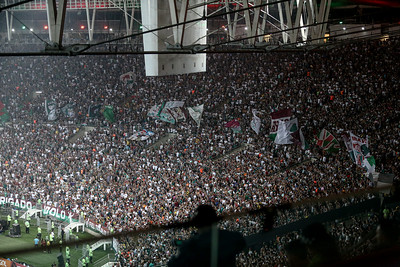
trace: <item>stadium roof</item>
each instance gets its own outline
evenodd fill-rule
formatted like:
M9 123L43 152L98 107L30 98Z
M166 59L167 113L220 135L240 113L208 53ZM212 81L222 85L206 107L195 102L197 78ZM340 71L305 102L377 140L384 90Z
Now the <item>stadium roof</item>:
M207 45L200 46L195 43L185 47L181 44L168 44L164 50L152 51L154 53L209 53L244 52L298 51L328 48L343 42L352 42L372 38L395 36L400 34L400 2L392 0L328 0L306 1L278 0L274 1L260 0L248 1L220 0L198 1L194 3L190 0L188 10L199 8L205 10L196 21L207 21ZM19 45L22 38L24 43L43 43L42 49L34 51L24 51L23 55L47 53L57 55L76 55L84 53L143 53L143 44L141 36L150 30L142 24L140 0L66 0L65 18L62 23L63 29L57 41L51 40L47 6L53 1L37 0L0 0L0 44ZM257 17L257 27L250 28ZM53 2L60 8L61 0ZM188 24L188 21L180 21L180 25ZM296 14L301 14L297 20ZM20 40L13 43L13 39Z

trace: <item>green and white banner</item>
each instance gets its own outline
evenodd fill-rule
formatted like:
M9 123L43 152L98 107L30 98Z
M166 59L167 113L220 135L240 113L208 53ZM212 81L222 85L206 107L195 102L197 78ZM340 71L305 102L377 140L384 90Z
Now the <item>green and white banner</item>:
M61 107L61 111L64 115L65 116L69 118L71 118L75 117L75 112L72 104L70 103L66 104L62 109Z
M270 131L269 138L274 141L276 137L277 134L280 121L286 122L289 121L292 114L291 110L289 109L282 109L284 110L280 110L271 113L271 126Z
M57 111L57 105L55 101L53 100L47 100L46 98L45 103L45 109L47 117L49 121L53 121L57 119L57 114L56 109Z

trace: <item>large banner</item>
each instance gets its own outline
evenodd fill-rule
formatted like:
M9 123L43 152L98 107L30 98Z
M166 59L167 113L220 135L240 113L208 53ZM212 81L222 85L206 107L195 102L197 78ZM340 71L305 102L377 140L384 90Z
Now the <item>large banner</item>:
M90 219L86 219L85 222L85 226L97 231L104 235L108 235L109 234L109 230L101 224L100 223L96 223L95 221Z
M35 207L35 203L33 203L33 202L20 199L11 197L0 196L0 205L10 204L12 206L23 209L32 209Z
M69 103L67 104L63 107L61 108L61 112L63 113L65 117L71 118L75 117L75 113L74 109L73 104Z
M362 138L350 133L350 139L354 156L356 164L361 167L366 168L369 173L371 173L375 171L375 160L373 156L370 153L368 142L368 137L366 138Z
M184 106L184 101L167 101L169 102L165 102L161 105L155 105L151 108L147 114L147 116L164 121L170 123L175 124L176 122L186 120L186 117L182 109L183 104Z
M60 208L58 208L44 204L42 207L42 213L44 216L49 215L54 217L59 220L71 222L74 219L72 218L78 216L74 213L70 211L65 210Z
M289 121L292 114L291 110L289 109L283 109L285 110L281 110L274 112L271 113L271 126L270 131L269 138L274 141L276 137L278 130L280 120L281 121L285 122Z
M44 216L49 215L54 217L59 220L64 221L70 221L78 217L77 214L76 214L71 211L66 210L45 204L43 204L42 207L42 213ZM10 197L0 196L0 205L10 204L11 206L22 209L35 209L37 204L31 201L28 201L17 198Z
M57 119L57 114L56 109L57 111L57 105L55 101L53 100L47 100L46 98L45 103L45 108L46 114L48 118L49 121L53 121Z
M293 119L288 121L279 121L278 128L275 138L274 142L277 144L293 144L295 141L293 134L294 133L299 130L297 117Z
M362 167L363 162L365 158L363 151L363 147L368 147L368 139L364 138L361 138L357 136L352 133L350 133L350 137L352 148L353 153L355 158L355 163L360 166Z

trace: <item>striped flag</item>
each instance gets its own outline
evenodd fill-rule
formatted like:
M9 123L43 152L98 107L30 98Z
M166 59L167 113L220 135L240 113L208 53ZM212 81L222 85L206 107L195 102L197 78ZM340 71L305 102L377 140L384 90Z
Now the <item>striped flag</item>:
M340 148L339 143L335 137L329 132L326 130L324 129L319 132L318 136L314 137L316 138L316 144L324 150L330 153L338 153L339 149Z

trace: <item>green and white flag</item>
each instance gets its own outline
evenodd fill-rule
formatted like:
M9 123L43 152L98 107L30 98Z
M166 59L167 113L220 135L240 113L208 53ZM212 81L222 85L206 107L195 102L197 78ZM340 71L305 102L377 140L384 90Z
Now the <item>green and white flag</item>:
M281 110L274 112L271 113L271 127L270 131L269 138L274 141L277 135L279 125L280 121L286 122L289 121L292 114L292 113L290 109L283 109L285 110Z
M47 100L46 98L45 103L45 108L46 114L48 118L49 121L53 121L57 119L57 111L56 113L57 106L56 102L53 100Z
M197 124L199 128L200 126L201 119L204 109L204 104L201 104L201 105L193 107L188 107L188 111L190 115Z
M133 72L128 72L124 74L123 73L120 77L120 81L124 83L124 85L131 84L136 80L136 76L135 72L131 71Z
M350 134L350 139L354 156L355 158L355 162L357 165L366 169L368 173L372 173L375 172L375 160L373 156L371 154L369 148L368 141L368 137L364 138L359 137L351 133Z
M157 118L163 121L174 124L176 123L176 120L171 113L169 109L164 109L166 108L162 109L160 113L159 113Z
M162 104L158 104L160 105L155 105L151 107L147 114L147 116L154 118L157 118L158 114L160 113L162 108Z
M115 122L115 119L113 110L113 106L107 105L108 106L104 106L104 108L102 112L104 116L106 119L107 120L111 123Z
M184 104L184 101L170 101L166 102L162 102L164 103L160 105L155 105L148 111L147 116L164 121L170 123L174 124L178 121L186 120L186 118L181 108Z
M61 109L61 110L64 115L65 116L69 118L71 118L75 117L75 114L74 109L72 104L69 103L67 104L62 108Z
M4 124L5 122L9 121L9 117L10 117L5 107L5 106L1 100L0 102L0 122Z
M335 137L329 132L323 128L315 138L316 140L316 144L324 150L328 152L329 153L338 153L340 148L339 143Z

